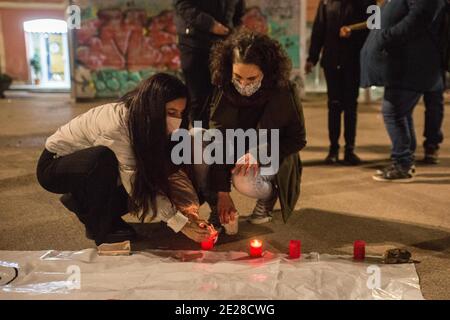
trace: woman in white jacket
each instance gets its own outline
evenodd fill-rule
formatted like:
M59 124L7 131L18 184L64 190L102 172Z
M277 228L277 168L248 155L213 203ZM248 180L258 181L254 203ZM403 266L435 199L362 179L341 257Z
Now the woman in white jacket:
M176 232L180 231L196 242L204 241L215 234L215 229L198 217L199 202L195 187L195 182L185 169L173 165L170 158L170 133L179 128L185 114L187 91L183 83L175 77L161 72L142 82L138 88L122 97L119 102L96 107L79 116L60 128L48 138L37 167L37 178L42 187L53 193L64 194L61 200L68 209L76 213L80 221L85 225L87 238L95 240L96 244L116 242L135 239L136 235L135 230L120 217L131 211L142 221L156 218L164 221Z

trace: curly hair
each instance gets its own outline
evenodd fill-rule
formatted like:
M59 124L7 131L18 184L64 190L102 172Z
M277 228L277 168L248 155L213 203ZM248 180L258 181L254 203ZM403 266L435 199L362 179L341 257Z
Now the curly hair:
M240 29L235 32L226 39L215 44L211 51L210 64L211 75L213 84L219 86L223 86L227 84L231 81L233 63L253 64L258 66L262 71L264 75L263 85L267 87L281 87L288 84L292 68L292 63L290 59L280 43L266 35L245 29Z

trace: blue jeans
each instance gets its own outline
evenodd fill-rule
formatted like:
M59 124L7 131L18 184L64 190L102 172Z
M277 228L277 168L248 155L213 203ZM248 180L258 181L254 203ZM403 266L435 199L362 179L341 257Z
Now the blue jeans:
M443 90L436 91L432 91L424 93L425 111L425 123L424 134L423 134L425 138L424 145L425 148L439 148L439 144L443 143L443 134L441 129L444 115L444 103Z
M409 90L386 87L385 91L382 111L386 128L392 143L392 150L391 157L394 163L401 165L403 168L408 169L414 164L414 155L417 145L413 119L413 111L420 98L422 93Z

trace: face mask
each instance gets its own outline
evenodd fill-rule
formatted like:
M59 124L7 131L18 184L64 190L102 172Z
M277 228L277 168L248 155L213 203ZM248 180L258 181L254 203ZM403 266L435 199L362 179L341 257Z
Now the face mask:
M170 134L174 131L180 128L182 121L182 119L173 117L166 117L166 121L167 133Z
M261 79L253 82L247 85L243 85L237 80L232 78L232 82L237 91L242 95L247 97L251 96L257 92L261 87L262 83L262 77Z

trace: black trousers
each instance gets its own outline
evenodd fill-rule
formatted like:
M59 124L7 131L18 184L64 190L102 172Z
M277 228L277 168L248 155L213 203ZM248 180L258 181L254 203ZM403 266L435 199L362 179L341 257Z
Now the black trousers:
M425 119L424 134L425 140L423 144L425 148L439 149L439 145L442 143L444 138L442 130L442 126L444 115L444 90L438 90L424 93L425 111Z
M181 66L190 97L190 108L191 108L189 117L191 122L196 121L202 121L202 127L207 129L209 120L208 118L209 111L205 105L207 98L211 95L213 88L211 82L211 77L209 67L209 50L205 49L191 47L183 44L179 44L179 47L181 55Z
M327 84L328 98L328 125L330 145L330 152L336 152L340 149L339 140L341 132L341 114L344 113L344 134L346 151L353 151L355 145L357 122L357 102L359 94L360 76L359 68L353 66L351 67L341 67L340 69L328 68L324 69Z
M114 220L128 213L128 195L125 189L117 184L119 175L118 162L114 153L108 147L98 146L78 151L63 157L56 158L54 153L44 150L37 165L37 178L41 186L49 192L60 194L70 193L79 206L79 212L75 212L80 220L93 235L97 244L103 243L103 238L112 231Z

